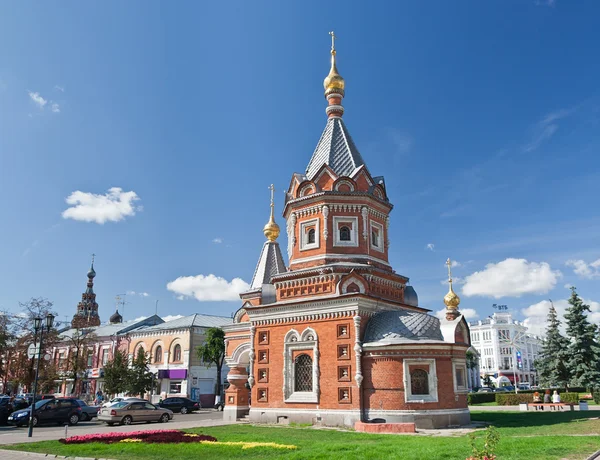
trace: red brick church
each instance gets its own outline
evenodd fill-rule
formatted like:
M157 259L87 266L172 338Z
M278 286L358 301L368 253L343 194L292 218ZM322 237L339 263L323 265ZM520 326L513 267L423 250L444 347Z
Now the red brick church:
M274 205L271 199L271 217L264 229L266 238L249 290L241 294L243 305L236 314L232 325L226 327L226 360L230 370L224 417L229 420L249 415L250 421L270 423L304 422L354 426L355 422L382 419L388 423L413 422L419 429L468 424L466 351L470 344L468 325L458 310L460 300L450 287L445 299L447 318L440 320L418 305L418 297L408 278L395 272L388 261L390 214L393 207L387 196L384 177L371 175L342 118L345 81L338 72L332 33L331 69L324 81L327 123L305 172L292 174L284 205L289 263L287 268L277 239L281 230L274 220Z

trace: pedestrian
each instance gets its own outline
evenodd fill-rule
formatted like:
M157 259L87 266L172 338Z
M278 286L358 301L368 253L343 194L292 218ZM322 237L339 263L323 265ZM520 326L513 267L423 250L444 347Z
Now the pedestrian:
M552 397L552 403L553 403L557 404L561 402L561 399L559 394L557 390L554 390Z
M549 389L545 391L544 398L544 403L551 403L551 393Z

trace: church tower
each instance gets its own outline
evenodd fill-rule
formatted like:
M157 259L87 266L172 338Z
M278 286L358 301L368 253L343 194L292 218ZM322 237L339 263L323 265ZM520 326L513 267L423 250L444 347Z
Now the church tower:
M393 207L388 198L384 178L371 175L343 120L346 83L338 71L335 35L331 32L331 68L324 82L327 122L304 173L293 173L286 195L283 212L286 223L288 267L285 267L277 239L281 229L275 222L271 203L271 217L264 229L266 238L249 291L240 294L243 304L234 317L233 324L224 326L229 387L226 392L224 419L234 420L248 414L253 422L281 423L294 422L357 426L372 418L382 418L402 424L429 428L468 423L465 352L469 345L468 325L458 310L459 298L451 289L444 299L447 307L446 317L440 320L419 305L416 292L408 283L409 279L395 272L389 262L389 216Z
M93 282L96 275L94 268L94 256L92 256L92 261L90 269L87 274L88 279L87 288L83 294L81 300L78 304L76 313L73 317L71 324L73 328L84 328L98 326L100 325L100 320L98 312L98 305L96 301L96 295L93 289Z

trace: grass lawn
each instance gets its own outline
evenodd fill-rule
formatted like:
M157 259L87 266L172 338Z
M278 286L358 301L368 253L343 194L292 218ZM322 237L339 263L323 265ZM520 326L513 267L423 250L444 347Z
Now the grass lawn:
M465 459L470 453L468 436L441 437L396 435L371 435L353 432L295 427L232 425L228 426L200 428L187 431L215 436L220 441L272 442L297 446L296 451L262 447L241 450L239 446L200 444L99 444L63 445L55 441L5 446L14 449L65 455L135 460L140 459L195 459L199 457L225 459L253 458L260 459L401 459ZM600 448L600 421L590 419L600 416L600 412L545 413L497 412L472 412L473 420L491 422L498 428L501 437L497 452L499 460L536 460L583 459Z

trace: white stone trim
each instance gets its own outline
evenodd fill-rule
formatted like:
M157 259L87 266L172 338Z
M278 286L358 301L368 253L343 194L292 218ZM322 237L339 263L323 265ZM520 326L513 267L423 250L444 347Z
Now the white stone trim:
M365 294L366 292L366 287L364 281L355 276L351 276L342 283L338 283L338 288L337 290L339 294L346 294L348 286L353 283L357 284L360 293Z
M319 218L315 218L300 222L300 251L304 251L314 249L318 249L320 246L320 222ZM305 230L305 228L313 225L315 226L315 242L310 244L308 242L308 234Z
M359 398L361 397L360 390L363 379L361 366L361 362L362 350L360 338L360 332L361 316L357 315L353 317L355 336L355 344L354 348L355 354L355 364L356 370L355 377L355 381L359 389Z
M381 224L370 219L369 238L369 243L371 248L377 251L384 253L385 252L384 243L385 245L384 232L384 226ZM378 246L373 245L371 234L374 228L379 231L377 240Z
M251 389L254 385L254 368L255 350L254 345L256 329L255 325L250 326L250 340L249 367L249 371L248 382Z
M319 387L319 362L318 337L314 329L307 327L300 335L295 329L291 329L285 336L284 351L283 384L284 402L289 403L299 402L302 403L318 403L320 390ZM293 357L293 351L312 350L313 352L312 362L313 368L313 390L310 392L294 392L295 374L295 369Z
M251 348L250 342L244 342L237 347L229 357L224 357L228 367L236 367L240 365L245 365L245 362L240 362L241 358L245 353L250 352Z
M329 207L324 205L322 211L323 215L323 219L324 225L323 236L326 241L327 241L329 232L328 231L328 225Z
M358 217L354 216L333 216L333 228L334 240L333 247L359 247L358 238ZM339 224L349 224L350 228L350 241L342 241L340 238Z
M392 410L370 409L365 409L365 412L368 418L372 418L381 417L385 415L392 416L415 415L442 415L465 414L470 414L468 407L463 409L442 409L420 410Z
M339 191L339 189L340 185L348 185L350 189L350 192L354 192L355 190L355 188L354 183L346 179L341 180L335 184L335 191Z
M468 372L466 363L466 359L452 358L452 366L453 382L454 392L460 394L464 393L468 393L469 390L468 385ZM460 387L458 386L457 377L457 369L462 369L463 371L464 386Z
M369 238L368 229L368 212L369 214L368 207L364 206L361 211L362 218L363 222L363 240L367 241L368 236Z
M391 266L388 262L382 259L375 257L371 255L361 254L347 254L325 253L327 254L294 259L290 263L290 265L295 264L320 260L329 258L354 260L359 259L371 260L386 266Z
M405 396L405 402L410 403L438 403L437 373L436 372L436 359L404 359L403 361ZM411 391L410 370L409 365L427 366L429 370L428 372L429 388L429 395L412 395Z

